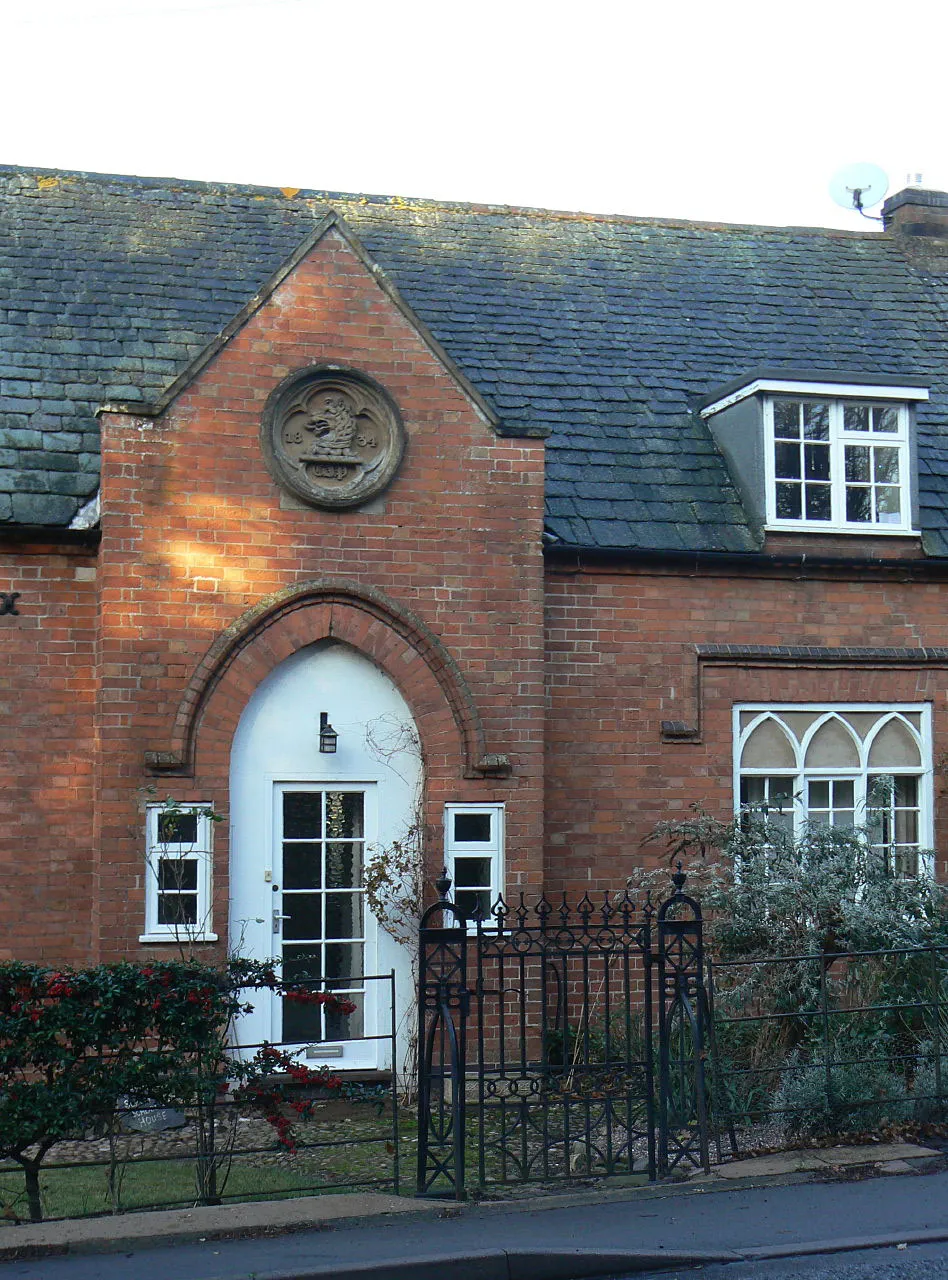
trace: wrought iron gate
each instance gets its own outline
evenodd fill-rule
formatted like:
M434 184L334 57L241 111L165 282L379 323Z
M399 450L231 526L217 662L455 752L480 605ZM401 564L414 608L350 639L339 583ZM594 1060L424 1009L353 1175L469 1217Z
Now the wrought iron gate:
M476 910L469 921L451 900L448 873L436 883L440 900L425 912L420 929L418 1194L464 1197L466 1186L644 1172L653 1180L681 1166L709 1168L704 1069L705 1004L702 981L701 907L683 892L685 877L678 867L672 895L657 907L648 899L638 906L627 893L594 904L586 895L574 906L540 901L511 907L500 898L488 915Z

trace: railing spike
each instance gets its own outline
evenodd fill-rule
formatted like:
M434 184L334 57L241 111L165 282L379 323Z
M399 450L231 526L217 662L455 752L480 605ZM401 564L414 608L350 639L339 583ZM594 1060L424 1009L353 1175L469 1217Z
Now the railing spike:
M529 914L529 910L525 903L524 891L522 889L519 894L519 903L515 913L518 921L518 925L521 929L525 927L527 918Z
M509 909L502 895L498 895L492 913L494 917L498 934L502 934L505 929L505 922L506 918L509 913Z

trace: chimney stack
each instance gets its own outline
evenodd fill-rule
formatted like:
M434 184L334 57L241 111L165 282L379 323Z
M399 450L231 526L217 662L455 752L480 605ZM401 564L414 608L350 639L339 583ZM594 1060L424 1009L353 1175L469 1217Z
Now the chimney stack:
M906 236L948 239L948 193L911 187L898 192L883 203L882 214L885 231L900 236Z

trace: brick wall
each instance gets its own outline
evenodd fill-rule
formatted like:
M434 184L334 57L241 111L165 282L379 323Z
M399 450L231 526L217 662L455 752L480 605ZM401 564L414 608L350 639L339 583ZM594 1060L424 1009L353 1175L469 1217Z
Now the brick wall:
M646 569L569 571L551 565L547 575L548 724L546 737L547 875L550 890L622 888L632 866L659 859L661 846L641 844L657 821L682 815L693 802L725 817L733 808L732 709L734 702L932 702L935 759L948 750L945 666L888 661L855 666L818 659L788 663L710 661L701 663L701 695L699 708L697 645L919 648L948 645L944 584L900 581L870 569L811 576L660 572ZM944 780L935 767L935 846L944 849L948 832ZM700 724L700 741L662 741L662 720ZM943 879L948 870L943 854L936 871Z
M633 864L658 856L640 843L656 821L700 802L723 814L732 806L731 707L735 701L925 701L934 704L935 760L948 748L943 726L945 670L936 664L705 662L698 706L696 644L918 647L948 645L943 584L905 581L876 568L799 573L568 569L541 565L543 446L534 440L500 438L341 236L332 231L321 241L162 416L152 419L111 412L103 417L103 523L99 557L75 547L22 547L9 551L3 589L22 590L18 616L3 616L8 737L2 750L7 797L3 950L63 961L135 953L143 922L143 805L150 796L210 801L226 816L230 743L240 712L263 677L297 648L329 635L352 644L388 672L415 713L426 751L432 872L440 861L440 815L444 802L507 802L507 888L558 888L620 888ZM315 363L349 364L381 382L398 403L409 437L402 468L387 492L360 510L319 512L290 498L270 479L259 445L260 414L273 387L291 371ZM227 915L227 823L216 841L215 917L220 933ZM481 751L510 755L511 778L481 777L474 766ZM701 725L699 741L662 741L664 719ZM940 774L936 779L936 840L945 835ZM146 764L150 752L170 770Z
M393 677L417 718L429 764L429 824L438 831L442 803L507 801L510 880L539 884L542 864L542 443L500 438L339 235L330 231L165 414L154 421L112 413L103 417L102 686L98 705L100 825L98 946L103 957L128 950L142 928L141 788L185 800L209 800L226 815L229 744L241 709L263 675L292 650L331 632L366 652ZM320 512L285 496L266 471L259 444L260 417L268 394L289 371L322 361L356 367L382 383L398 404L409 435L405 458L391 488L364 509ZM483 749L510 755L514 771L509 781L464 775L462 734L427 654L391 621L402 610L428 629L465 686L481 721ZM143 765L146 751L174 751L178 729L194 712L195 766L190 777L157 776ZM243 617L249 631L244 647L195 680L206 654ZM227 824L220 825L215 853L217 927L226 919ZM269 597L284 601L319 582L296 610L274 612L261 630L255 609ZM347 584L336 600L319 595L334 583Z
M90 951L90 902L92 897L93 729L96 599L96 563L94 553L75 546L25 545L0 551L0 590L20 592L15 614L0 615L0 700L4 729L0 746L0 777L5 807L0 858L3 889L0 899L0 958L29 958L53 963L84 962Z

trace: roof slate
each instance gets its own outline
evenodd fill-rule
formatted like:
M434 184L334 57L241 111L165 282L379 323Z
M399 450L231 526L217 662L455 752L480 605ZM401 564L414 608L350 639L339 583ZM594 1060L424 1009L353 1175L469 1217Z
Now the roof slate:
M339 211L415 312L513 433L548 433L548 531L561 542L591 547L740 551L760 546L697 406L711 391L757 367L830 369L882 378L923 377L932 399L918 408L919 489L924 545L929 554L948 555L948 278L904 256L895 237L861 233L660 222L306 192L290 197L269 189L0 167L0 522L65 526L98 486L96 407L107 400L156 400L332 208Z

